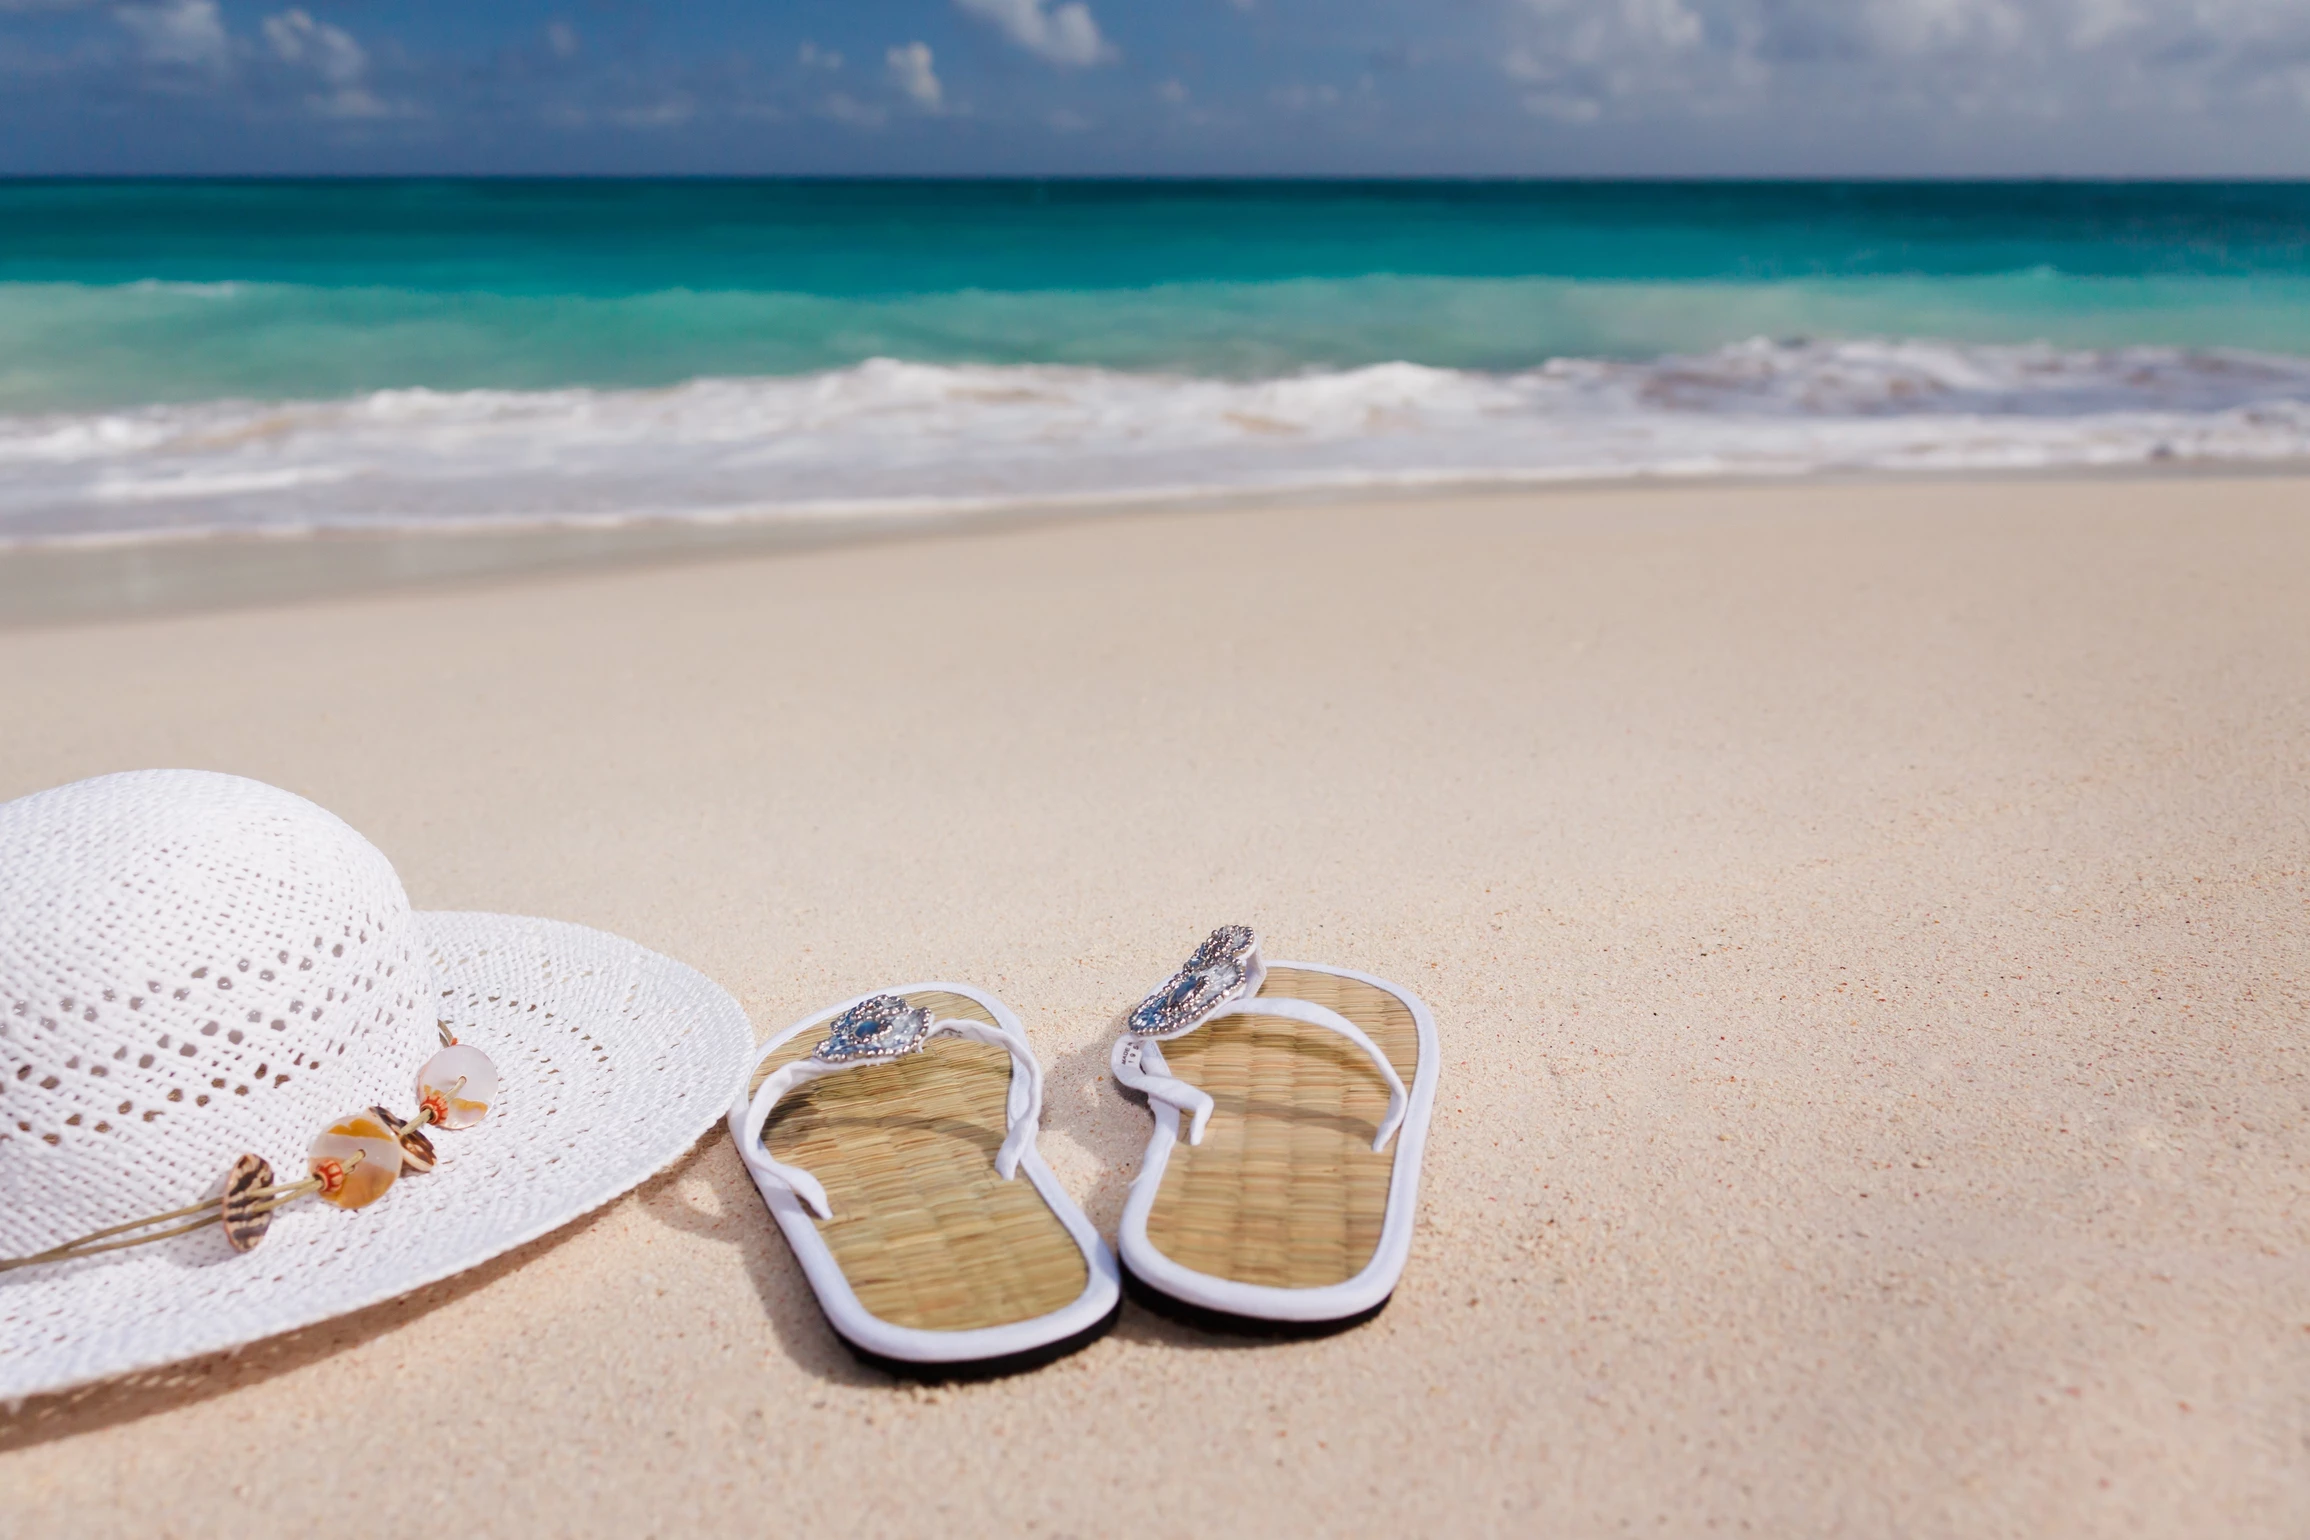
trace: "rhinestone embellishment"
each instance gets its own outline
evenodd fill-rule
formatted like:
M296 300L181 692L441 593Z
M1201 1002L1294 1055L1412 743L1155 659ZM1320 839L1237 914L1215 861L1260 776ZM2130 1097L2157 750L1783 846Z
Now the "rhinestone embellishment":
M876 995L851 1006L833 1021L829 1036L813 1051L813 1058L834 1063L895 1058L924 1048L931 1022L928 1012L892 995Z
M1144 1038L1163 1038L1189 1031L1214 1009L1243 995L1250 980L1249 960L1258 943L1251 926L1234 925L1217 928L1198 948L1182 968L1154 990L1128 1015L1126 1026L1133 1035Z

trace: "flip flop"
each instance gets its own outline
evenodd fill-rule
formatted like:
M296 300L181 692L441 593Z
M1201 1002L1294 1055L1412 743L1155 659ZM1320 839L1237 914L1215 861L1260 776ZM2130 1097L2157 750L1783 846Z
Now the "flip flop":
M1128 1287L1150 1307L1216 1328L1307 1336L1342 1329L1375 1316L1392 1295L1409 1253L1423 1146L1439 1072L1437 1031L1427 1006L1409 992L1374 976L1313 964L1263 961L1252 929L1234 925L1214 932L1184 966L1131 1011L1111 1057L1117 1082L1147 1095L1156 1125L1123 1210L1118 1244Z
M794 1024L761 1047L750 1086L731 1110L729 1127L753 1180L799 1261L833 1330L860 1360L896 1375L944 1380L1016 1372L1074 1352L1112 1327L1120 1307L1115 1258L1036 1151L1042 1075L1018 1018L995 997L961 984L925 983L856 998Z

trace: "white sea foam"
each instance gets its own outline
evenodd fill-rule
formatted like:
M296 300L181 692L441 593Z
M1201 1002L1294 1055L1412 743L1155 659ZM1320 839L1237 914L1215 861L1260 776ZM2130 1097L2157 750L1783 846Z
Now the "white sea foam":
M1006 503L1494 480L2117 465L2155 459L2234 461L2310 458L2310 358L2155 348L2091 352L1916 342L1760 342L1641 363L1567 358L1524 373L1486 374L1396 364L1251 382L1048 366L942 366L883 360L810 376L703 380L661 390L387 391L340 401L174 405L118 412L0 417L0 543L320 529L835 516L977 508Z

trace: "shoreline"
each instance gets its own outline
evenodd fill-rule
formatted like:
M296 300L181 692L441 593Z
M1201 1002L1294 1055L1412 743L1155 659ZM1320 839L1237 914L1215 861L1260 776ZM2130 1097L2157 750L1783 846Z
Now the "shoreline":
M1474 480L1444 485L1317 487L1264 492L1018 502L969 510L828 517L778 515L716 520L652 520L610 524L464 524L449 528L107 538L0 544L0 631L299 603L388 591L469 586L551 575L876 545L942 536L974 536L1045 525L1325 507L1355 508L1772 489L2310 479L2310 460L2275 461L2152 461L2119 465L1897 472L1878 469L1773 475L1639 475L1577 479Z

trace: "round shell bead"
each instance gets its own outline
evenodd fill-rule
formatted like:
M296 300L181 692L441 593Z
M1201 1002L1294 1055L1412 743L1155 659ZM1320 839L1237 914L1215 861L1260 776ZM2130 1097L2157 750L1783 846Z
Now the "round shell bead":
M464 1129L480 1122L497 1095L498 1077L492 1062L477 1049L462 1044L445 1048L428 1059L418 1072L416 1088L421 1104L431 1094L437 1094L446 1106L446 1115L438 1119L446 1129Z
M222 1231L229 1245L237 1252L249 1252L262 1241L268 1231L272 1217L268 1190L275 1179L272 1169L260 1156L245 1154L238 1158L228 1173L220 1204Z
M396 1181L402 1165L402 1149L393 1132L368 1111L341 1117L314 1140L309 1150L310 1169L326 1183L318 1196L344 1209L360 1209L383 1195Z
M371 1115L394 1132L401 1147L404 1173L419 1174L433 1171L438 1163L438 1155L419 1123L403 1120L381 1104L370 1109Z

